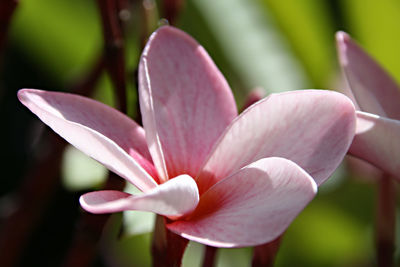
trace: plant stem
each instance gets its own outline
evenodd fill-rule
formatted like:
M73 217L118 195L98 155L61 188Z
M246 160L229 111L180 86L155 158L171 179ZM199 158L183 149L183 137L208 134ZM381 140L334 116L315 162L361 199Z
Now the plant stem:
M63 139L53 132L48 129L42 138L46 141L49 147L45 154L30 168L23 180L23 183L16 194L15 208L11 214L9 214L0 230L0 257L2 266L15 266L20 258L20 255L25 247L32 232L41 218L46 206L51 200L54 195L55 190L59 184L60 170L62 155L67 144ZM103 69L103 61L101 57L91 71L85 78L72 87L74 93L88 96L91 93Z
M18 0L4 0L0 1L0 57L2 53L5 45L7 35L10 21L11 21L12 16L14 13L14 11L18 4Z
M78 227L75 233L72 243L68 252L63 267L72 266L70 267L78 266L91 266L94 259L98 251L97 245L102 235L103 229L111 214L106 214L96 215L98 214L83 213L78 223ZM124 186L124 181L117 175L109 171L109 176L106 184L103 189L112 190L122 190Z
M163 15L162 17L166 18L171 25L176 25L176 22L179 14L184 4L184 0L163 0Z
M104 43L105 45L104 56L106 64L106 68L110 76L115 88L120 111L126 114L127 108L124 50L122 28L119 18L119 11L128 7L128 2L120 0L98 0L98 4L102 19ZM90 266L93 260L96 255L98 242L102 234L103 229L110 216L109 214L95 215L84 212L79 221L79 227L76 232L63 266ZM122 190L125 182L115 174L110 172L106 184L103 189L108 190Z
M282 237L282 235L276 239L275 240L265 244L258 246L254 247L252 265L254 267L270 267L274 266L276 255L279 249Z
M59 174L62 155L66 144L60 137L52 133L47 133L45 138L50 140L51 146L44 157L35 164L25 176L21 187L16 194L16 199L11 199L16 203L11 203L16 206L12 213L6 218L0 232L0 257L2 266L15 266L19 263L20 257L32 232L41 218L46 206L54 195L55 189L59 184Z
M215 264L216 255L217 249L216 247L206 246L205 247L203 262L202 266L205 267L213 267Z
M396 213L396 185L393 179L388 175L384 174L378 182L378 196L377 200L376 223L376 247L377 265L381 267L390 267L394 266L395 237Z
M143 50L151 33L157 29L158 25L157 25L159 18L159 16L157 8L157 3L153 0L142 0L140 6L141 17L140 32L140 44L141 50Z
M157 215L156 220L153 236L152 249L153 267L177 267L181 266L182 258L186 247L189 241L170 231L166 227L166 220L163 216Z
M105 56L107 65L107 69L115 88L121 112L126 113L127 109L126 96L126 81L125 77L126 73L125 69L124 50L124 44L121 24L118 16L121 3L114 0L98 0L98 4L100 11L102 20L105 49Z
M262 88L256 88L250 92L246 97L242 107L239 113L241 113L246 109L255 103L265 97L265 93Z

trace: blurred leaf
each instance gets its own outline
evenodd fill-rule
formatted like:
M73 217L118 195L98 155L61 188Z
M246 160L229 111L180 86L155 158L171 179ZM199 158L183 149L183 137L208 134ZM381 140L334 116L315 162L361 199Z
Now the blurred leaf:
M371 0L355 0L349 1L345 0L341 1L349 27L350 34L378 61L400 82L400 37L400 1L396 0L383 0L379 1Z
M119 237L121 225L122 213L116 213L111 216L104 229L102 240L101 239L102 246L99 247L103 249L101 254L108 266L118 266L122 267L127 266L127 267L138 266L138 267L145 266L151 266L150 241L150 234L146 234L124 237Z
M297 61L293 58L288 47L277 30L271 23L270 19L267 14L260 11L260 6L257 1L237 0L222 0L218 1L208 0L192 0L192 2L206 21L210 30L221 47L225 57L231 64L243 81L248 91L258 86L262 87L269 92L279 92L294 89L303 88L306 83L304 74Z
M319 201L314 200L299 216L289 228L287 232L284 236L281 248L278 254L276 266L361 266L371 260L373 254L371 245L372 243L372 229L354 219L354 217L329 203L319 199Z
M151 255L150 251L151 239L151 234L143 234L141 235L137 235L128 237L124 237L117 241L114 248L116 253L115 258L120 263L116 266L139 266L137 267L146 266L151 266ZM115 266L114 264L109 266Z
M346 178L347 174L345 164L341 163L338 167L329 178L328 180L321 185L318 189L318 193L321 194L326 194L338 189L343 183Z
M184 253L184 254L182 262L182 267L200 267L202 263L203 259L204 251L204 245L200 244L196 242L190 241Z
M66 188L72 191L75 191L91 189L100 185L106 180L107 176L107 169L102 165L84 154L71 145L68 145L65 150L63 157L62 166L62 171L63 183Z
M218 249L217 254L217 265L215 266L222 267L243 267L250 266L252 255L252 249L250 248L231 248L229 249Z
M135 235L152 232L154 227L155 214L150 212L134 211L125 211L123 216L125 234L130 236L131 235Z
M103 73L100 78L96 86L96 90L94 92L93 98L96 100L101 102L112 107L115 107L115 96L113 88L112 83L108 74L107 73Z
M305 68L314 84L318 87L324 87L331 77L333 68L336 60L334 52L334 32L331 19L327 5L328 1L310 0L288 0L284 1L274 0L260 0L264 5L265 11L274 16L275 20L289 40L292 47L303 63Z
M11 32L12 41L27 53L29 57L33 58L45 71L56 77L64 80L88 68L102 47L101 25L97 9L95 5L95 1L61 0L54 1L50 0L36 0L32 1L20 1L13 20Z
M156 217L155 213L150 212L134 211L123 211L123 221L125 234L129 236L133 235L137 235L152 232L154 228L155 217ZM124 191L133 194L141 194L141 191L131 184L127 183Z

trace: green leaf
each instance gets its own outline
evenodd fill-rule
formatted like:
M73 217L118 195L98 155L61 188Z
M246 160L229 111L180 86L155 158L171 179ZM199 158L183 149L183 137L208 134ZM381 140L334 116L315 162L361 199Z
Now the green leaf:
M291 53L288 45L272 23L268 14L261 12L259 4L255 1L239 0L221 0L217 1L209 0L192 0L192 4L199 12L204 19L211 33L222 48L223 55L232 66L235 71L240 77L245 87L248 91L258 86L262 87L269 92L279 92L289 90L303 88L306 83L303 71L296 60ZM197 21L187 21L187 23L194 23Z
M138 235L152 232L154 228L154 224L156 216L156 214L151 212L133 211L123 211L123 219L124 231L126 235L130 236L134 235ZM141 191L131 184L127 183L124 191L131 194L141 194Z
M150 242L150 234L146 234L131 236L124 236L120 237L121 219L122 218L121 213L116 213L111 216L106 225L103 231L103 234L100 247L104 250L100 252L106 262L111 266L151 266Z
M204 245L201 244L193 241L190 241L184 253L184 255L182 261L182 267L200 267L202 263L203 259L204 251Z
M278 254L276 266L354 266L357 262L360 267L373 259L372 245L372 225L366 225L355 219L352 215L330 203L317 198L304 210L289 228L283 239L281 248Z
M252 249L247 247L248 248L236 248L222 249L218 249L217 254L217 267L243 267L250 266L250 264L252 256Z
M276 22L289 41L291 46L301 60L306 70L314 85L318 87L325 87L330 81L335 64L336 58L334 52L334 30L332 26L332 22L327 4L327 1L311 0L288 0L284 1L276 0L258 0L263 3L265 12L274 16Z
M62 171L63 183L66 188L72 191L77 191L91 189L100 185L106 180L108 171L105 167L96 161L90 158L72 146L70 145L66 147L63 157L62 164Z
M11 32L11 41L17 45L45 71L55 77L65 80L80 73L90 67L95 58L99 53L102 48L102 41L101 26L97 8L94 1L66 0L36 0L34 1L20 1L13 18Z

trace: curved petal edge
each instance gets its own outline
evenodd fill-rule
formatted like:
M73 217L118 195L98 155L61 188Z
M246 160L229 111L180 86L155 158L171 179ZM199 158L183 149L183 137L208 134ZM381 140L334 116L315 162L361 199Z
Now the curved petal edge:
M396 178L400 181L400 121L386 118L373 114L357 111L357 131L352 144L349 150L349 154L366 161L372 164Z
M128 152L115 142L122 144L127 144L126 137L122 137L121 133L125 134L129 137L135 137L129 135L130 131L136 124L133 122L127 122L128 118L113 109L93 100L79 96L65 93L49 92L31 89L23 89L18 92L18 97L21 102L35 114L46 124L62 137L87 155L98 161L112 171L123 177L143 191L154 188L157 184L153 178L146 170L152 171L152 164L143 157L136 153L136 159L127 153ZM120 120L112 122L112 118ZM113 131L109 133L107 138L107 131ZM115 137L114 141L109 137ZM117 129L107 129L108 127ZM138 161L144 164L140 165ZM99 114L95 114L97 110ZM110 125L106 124L110 121Z
M333 91L315 90L302 90L277 94L273 94L249 107L230 124L214 147L200 175L196 178L199 185L199 189L201 193L220 180L241 168L259 159L269 157L282 157L293 161L309 173L319 185L326 181L343 159L350 145L355 133L355 108L351 100L344 95Z
M169 229L185 238L208 245L218 247L239 247L259 245L273 240L284 232L289 225L316 194L317 186L311 176L293 162L282 158L265 158L257 161L243 168L231 176L217 183L201 196L199 206L190 217L167 225Z
M195 177L214 144L226 127L237 114L236 104L229 85L203 47L187 34L180 30L169 26L163 26L151 35L141 57L139 67L139 98L148 145L155 165L163 180L182 174L186 174Z
M97 214L117 212L129 210L147 211L152 212L169 217L171 219L176 219L189 213L195 209L199 201L199 196L196 183L194 181L189 175L182 175L168 181L145 193L140 195L132 195L124 192L116 191L97 191L88 193L81 196L80 201L81 205L86 211Z

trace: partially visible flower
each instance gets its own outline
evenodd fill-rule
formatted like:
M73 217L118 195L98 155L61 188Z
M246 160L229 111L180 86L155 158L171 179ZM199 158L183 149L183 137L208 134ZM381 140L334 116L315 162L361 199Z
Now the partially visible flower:
M98 191L83 195L80 200L82 207L91 213L105 213L132 210L150 211L168 217L168 229L186 238L212 246L227 247L253 246L269 242L279 236L316 193L317 185L323 183L341 162L353 139L355 126L355 107L346 96L335 92L311 90L274 94L254 104L238 116L232 93L225 79L202 47L188 35L175 28L164 26L155 32L150 38L141 57L139 69L139 96L144 129L121 113L96 101L76 95L27 89L18 92L19 100L55 131L75 146L139 188L143 193L137 196L117 191Z
M396 83L361 47L351 40L350 36L343 32L337 32L336 37L340 64L350 89L345 93L352 99L356 106L361 111L357 111L357 131L353 142L350 148L349 153L374 165L400 180L400 89Z

